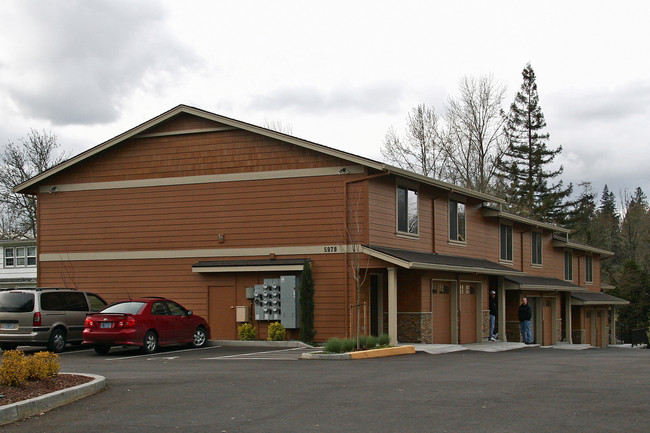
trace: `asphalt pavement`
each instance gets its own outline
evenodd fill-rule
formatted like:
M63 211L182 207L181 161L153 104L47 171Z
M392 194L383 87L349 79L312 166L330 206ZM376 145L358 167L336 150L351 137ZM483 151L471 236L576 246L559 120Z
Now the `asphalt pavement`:
M305 348L208 347L201 349L166 348L154 355L143 355L135 350L112 349L108 355L100 356L82 346L61 355L62 371L99 374L107 378L108 387L100 393L35 417L2 427L3 432L230 432L642 432L650 432L650 350L612 348L580 350L555 350L536 347L498 352L470 350L435 355L423 352L410 355L364 360L334 361L321 360L313 361L298 360Z

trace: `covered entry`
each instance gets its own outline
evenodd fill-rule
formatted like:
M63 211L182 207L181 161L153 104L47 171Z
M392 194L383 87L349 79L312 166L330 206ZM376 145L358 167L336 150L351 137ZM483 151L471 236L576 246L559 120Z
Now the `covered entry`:
M611 338L610 334L609 311L617 306L629 304L629 301L601 292L571 292L571 299L572 310L576 316L574 334L574 342L578 342L598 347L607 347ZM612 315L612 322L615 322L615 311Z

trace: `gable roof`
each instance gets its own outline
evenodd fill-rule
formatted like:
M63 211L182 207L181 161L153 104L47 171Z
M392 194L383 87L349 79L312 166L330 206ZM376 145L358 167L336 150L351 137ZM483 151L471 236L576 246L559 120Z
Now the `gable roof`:
M180 114L184 113L274 139L331 156L378 171L385 172L447 190L451 192L455 192L484 201L499 203L506 203L503 199L421 175L386 164L353 154L272 130L181 104L111 139L73 157L12 188L15 193L29 193L31 188L52 176L82 162L87 159L159 125ZM194 130L190 132L206 132L209 130Z

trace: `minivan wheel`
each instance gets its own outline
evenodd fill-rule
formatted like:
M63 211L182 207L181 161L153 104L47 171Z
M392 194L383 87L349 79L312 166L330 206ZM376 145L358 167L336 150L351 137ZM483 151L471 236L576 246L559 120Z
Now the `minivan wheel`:
M196 348L204 347L206 345L207 339L207 334L206 330L202 327L197 327L193 335L193 339L192 346Z
M53 330L50 336L47 348L50 352L59 353L63 351L65 347L66 343L66 335L63 329L58 328Z
M143 342L143 346L142 349L145 353L150 354L155 353L158 348L158 339L156 333L152 331L148 331L145 335Z
M105 355L109 352L110 348L110 346L108 345L104 345L98 344L94 346L94 350L95 350L97 354L101 355Z
M18 344L16 343L1 343L0 345L0 349L1 349L4 351L11 350L15 350L18 346Z

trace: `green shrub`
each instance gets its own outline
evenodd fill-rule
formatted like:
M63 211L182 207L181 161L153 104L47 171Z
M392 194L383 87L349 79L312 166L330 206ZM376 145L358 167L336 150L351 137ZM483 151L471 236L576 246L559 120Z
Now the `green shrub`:
M356 339L344 339L342 345L342 352L350 352L356 349Z
M238 335L240 340L247 341L253 341L256 339L256 335L255 328L252 324L248 323L243 323L242 325L238 326Z
M286 330L280 322L274 322L269 324L268 333L268 341L284 341L286 338Z
M383 334L379 336L378 341L379 345L382 346L389 346L390 344L390 336L387 334Z
M368 349L375 349L378 343L378 338L374 336L367 336L366 339L366 343L365 348Z
M28 370L24 352L17 350L9 350L3 352L2 360L0 367L0 384L10 386L18 386L28 379Z
M325 345L325 351L331 353L342 353L343 341L344 340L334 337L329 339L328 339Z
M31 356L25 358L27 371L27 379L43 379L55 376L60 371L60 362L57 354L50 352L39 352Z

